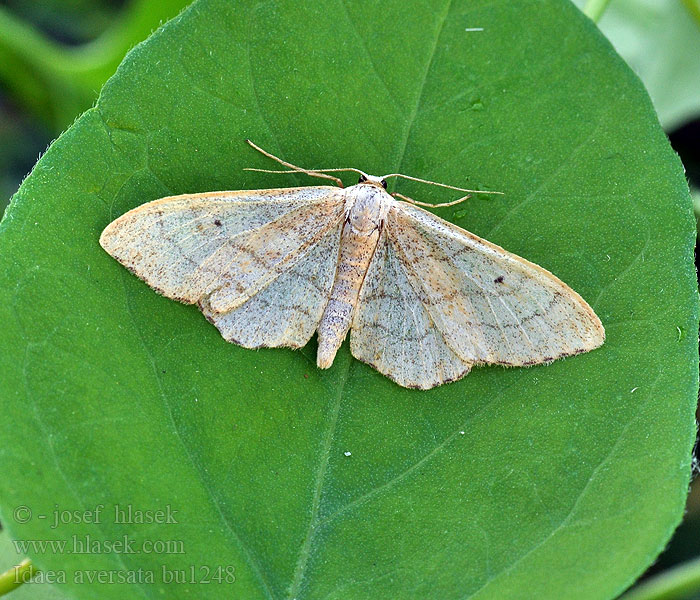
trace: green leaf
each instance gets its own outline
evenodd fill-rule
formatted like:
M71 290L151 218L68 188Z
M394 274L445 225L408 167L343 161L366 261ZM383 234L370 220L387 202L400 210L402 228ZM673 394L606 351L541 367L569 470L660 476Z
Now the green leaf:
M599 23L601 30L611 41L620 54L641 78L648 90L663 126L669 131L700 115L700 94L697 87L700 77L700 62L697 58L700 53L700 4L695 0L614 0L606 10ZM582 9L587 0L573 0Z
M19 190L0 228L0 346L9 358L0 367L4 417L0 423L0 516L15 539L132 540L135 550L160 539L177 544L158 553L29 551L40 570L66 570L69 583L62 588L74 598L514 598L610 599L631 583L665 545L682 514L689 477L698 371L693 212L681 165L667 143L641 84L590 21L568 2L449 1L411 6L395 1L264 3L201 0L130 53L91 109L54 143ZM113 218L146 201L183 192L316 184L306 177L243 172L243 167L273 166L243 142L245 137L303 166L354 166L372 173L399 171L448 183L501 190L505 197L478 197L438 214L553 271L591 303L607 328L607 344L589 354L531 369L476 368L465 380L426 392L401 389L341 349L332 370L320 371L314 365L315 342L302 350L246 350L225 342L197 310L159 296L100 250L98 235ZM122 510L172 510L175 523L115 523L114 503ZM401 183L400 191L427 202L449 199L437 188ZM236 582L200 582L230 565ZM34 517L24 524L12 518L18 504L30 507ZM86 571L113 574L111 585L88 582ZM101 507L99 523L74 522L85 512ZM71 522L50 529L56 508ZM167 584L177 569L186 583Z

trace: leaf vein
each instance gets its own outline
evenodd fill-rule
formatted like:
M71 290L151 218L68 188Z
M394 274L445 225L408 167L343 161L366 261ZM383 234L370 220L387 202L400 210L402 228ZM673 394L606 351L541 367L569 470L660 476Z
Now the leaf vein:
M402 140L396 162L397 165L396 172L401 172L403 162L412 130L423 99L426 82L434 60L442 33L454 0L448 0L444 11L441 16L437 31L421 80L415 104L411 113L409 116Z
M661 377L661 372L659 372L650 387L649 393L644 403L623 428L610 448L595 468L591 471L590 475L567 514L551 532L541 540L533 545L530 549L513 561L509 566L485 580L476 590L463 597L462 600L467 600L475 597L497 580L513 571L522 562L546 544L560 532L569 526L570 522L586 493L596 478L598 474L611 458L622 442L631 427L640 417L644 408L648 406L654 396L654 390Z

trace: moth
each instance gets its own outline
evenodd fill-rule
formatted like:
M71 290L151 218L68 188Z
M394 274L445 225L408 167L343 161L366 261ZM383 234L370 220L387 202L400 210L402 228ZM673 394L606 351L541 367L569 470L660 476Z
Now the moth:
M442 219L418 206L444 206L463 201L468 196L443 204L429 205L386 190L388 178L399 177L425 183L433 182L396 173L376 178L357 169L303 169L276 157L248 141L252 147L287 167L287 171L251 170L306 174L331 180L338 185L243 191L210 192L166 197L135 208L110 223L101 234L100 243L108 253L161 294L184 303L196 304L227 340L247 348L274 347L302 348L318 332L317 366L328 369L349 331L351 354L404 387L426 389L463 378L474 365L530 366L589 351L601 345L606 335L600 320L582 297L548 271ZM360 182L346 188L333 171L355 171ZM435 183L453 190L479 192Z

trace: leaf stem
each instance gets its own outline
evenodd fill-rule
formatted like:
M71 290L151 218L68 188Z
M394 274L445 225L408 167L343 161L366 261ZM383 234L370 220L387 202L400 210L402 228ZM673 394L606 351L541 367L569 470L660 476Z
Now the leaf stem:
M649 579L622 596L619 600L683 600L689 598L700 591L700 558L689 561Z
M598 23L602 15L606 9L610 1L611 0L588 0L585 5L583 11L590 19L596 23Z
M16 589L24 583L36 575L39 571L35 568L30 559L26 558L19 565L15 566L0 574L0 596L4 595Z
M700 27L700 0L680 0L684 5L697 25Z

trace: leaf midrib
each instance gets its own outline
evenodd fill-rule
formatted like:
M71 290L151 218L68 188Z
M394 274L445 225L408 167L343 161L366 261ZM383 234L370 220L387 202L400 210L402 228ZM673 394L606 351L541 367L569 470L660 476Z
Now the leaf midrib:
M314 535L319 524L318 516L327 467L330 456L330 448L332 444L343 394L348 381L351 368L355 361L351 357L344 375L340 380L339 392L336 398L321 452L321 461L317 470L316 481L312 503L312 510L306 537L300 549L292 582L289 589L287 600L296 600L296 596L303 583L309 558L313 551ZM454 0L448 0L440 18L435 37L421 77L417 95L400 143L396 161L396 172L401 172L401 167L405 154L412 129L421 104L428 75L431 69L443 30ZM362 46L374 68L374 65L367 49L367 45L364 42ZM344 10L348 12L344 3L340 0ZM379 79L379 75L375 67L375 74Z
M293 578L288 595L288 600L295 600L303 582L309 558L312 552L314 537L319 524L319 514L322 492L330 456L330 452L337 425L343 394L348 381L351 368L355 361L350 357L346 363L346 368L342 378L340 379L341 383L333 405L331 414L321 450L321 459L316 473L311 515L305 538L298 555Z
M408 118L406 127L399 148L400 148L395 161L396 165L395 172L400 173L407 148L408 142L412 130L423 99L425 87L429 73L433 64L441 36L446 22L453 4L453 0L448 0L446 6L441 15L440 21L430 53L423 72L417 96L411 113Z

